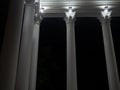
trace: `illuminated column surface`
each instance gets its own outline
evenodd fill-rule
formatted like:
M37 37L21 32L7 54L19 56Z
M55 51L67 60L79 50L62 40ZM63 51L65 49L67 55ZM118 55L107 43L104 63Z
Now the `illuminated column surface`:
M106 60L107 72L108 77L109 89L112 90L120 90L119 76L118 73L117 67L115 54L114 47L113 43L111 30L110 23L110 14L112 13L107 10L106 10L102 12L103 18L100 19L102 26L103 39L104 43L104 47Z
M66 17L65 22L66 20L67 35L67 90L77 90L77 81L76 66L76 55L75 40L75 31L74 27L75 29L74 24L74 20L75 12L73 12L69 10L70 11L66 12Z
M29 90L36 90L36 83L37 69L37 65L38 55L38 51L39 47L38 49L39 41L39 36L40 28L40 24L42 20L41 17L39 20L37 17L37 20L35 20L33 32L32 45L32 50L31 57L32 55L31 61L31 65L30 78L30 82L29 80L30 84L29 87L30 85Z
M30 72L31 57L32 43L33 29L34 23L34 19L35 9L33 0L27 0L25 4L25 9L24 13L23 26L21 38L20 54L19 57L18 65L17 69L16 82L15 90L29 90L29 82L30 74L29 76Z

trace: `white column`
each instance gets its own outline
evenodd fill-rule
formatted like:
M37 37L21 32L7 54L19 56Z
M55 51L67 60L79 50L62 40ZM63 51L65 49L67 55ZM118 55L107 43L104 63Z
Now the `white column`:
M75 40L75 34L74 23L74 19L72 18L66 18L65 21L66 21L67 35L67 90L77 90L77 81L76 66L76 55Z
M5 31L3 43L0 55L0 90L14 90L15 84L16 75L17 65L19 53L20 40L22 25L23 16L24 8L24 0L10 0L9 6L9 10L6 23L5 27Z
M117 67L115 54L114 47L113 43L111 30L110 23L110 18L108 17L104 17L106 18L103 18L100 20L102 25L102 31L103 35L104 47L106 60L107 72L109 85L109 89L112 90L120 90L119 76L118 73Z
M37 19L39 19L35 21L34 26L33 32L32 45L32 51L31 55L32 53L31 58L31 68L30 75L30 79L29 84L30 82L29 89L30 90L35 90L36 88L36 81L37 71L37 67L38 55L38 51L39 47L38 49L39 43L39 35L40 29L40 25L42 18L41 21L38 17Z
M34 20L34 16L35 12L34 3L26 2L25 5L24 17L23 24L22 36L21 41L20 53L19 58L17 73L16 81L16 85L15 90L29 90L29 80L30 74L29 76L30 72L31 57L32 45L32 40L33 32Z

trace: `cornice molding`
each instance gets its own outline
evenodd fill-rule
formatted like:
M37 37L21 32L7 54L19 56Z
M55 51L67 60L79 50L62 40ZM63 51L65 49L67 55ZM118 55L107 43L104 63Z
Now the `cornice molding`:
M119 13L120 9L120 0L108 0L110 1L106 0L41 0L40 3L41 7L45 7L48 8L44 11L44 15L45 14L49 15L47 14L53 15L51 14L56 14L56 13L60 15L66 12L67 10L66 6L67 7L71 7L71 6L73 7L73 11L76 11L77 12L77 16L82 15L81 17L85 15L85 16L89 16L89 14L91 18L91 16L95 17L94 16L96 17L97 15L101 15L100 11L104 9L102 7L106 5L109 5L111 10L113 11L112 16L120 16L120 11Z

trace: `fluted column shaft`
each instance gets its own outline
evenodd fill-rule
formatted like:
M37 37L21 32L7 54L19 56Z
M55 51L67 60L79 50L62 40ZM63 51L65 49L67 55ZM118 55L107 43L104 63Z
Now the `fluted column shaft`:
M10 0L9 7L9 9L6 23L5 27L5 31L3 43L0 55L0 90L14 90L15 84L16 75L17 65L19 54L20 39L21 35L22 24L24 8L24 0Z
M17 74L16 81L16 85L15 90L29 90L29 80L30 74L29 76L30 72L31 56L32 46L32 42L33 30L34 20L34 16L35 12L34 3L26 3L25 6L24 16L23 25L22 34L21 43L20 52L18 65Z
M112 37L111 29L110 22L110 18L106 17L101 19L102 31L103 35L104 47L106 60L107 72L108 77L109 89L112 90L120 90L119 76L118 73L117 67L115 54L113 42Z
M40 24L42 20L37 19L40 21L36 21L34 24L33 34L32 43L32 47L31 60L31 65L30 78L30 83L29 87L30 85L29 90L35 90L36 88L36 81L37 71L37 67L38 55L38 51L39 47L38 49L39 43L39 38L40 28Z
M67 33L67 90L77 90L77 81L76 66L76 55L75 40L75 31L74 27L75 29L74 24L74 19L70 18L69 19L65 19L66 23Z

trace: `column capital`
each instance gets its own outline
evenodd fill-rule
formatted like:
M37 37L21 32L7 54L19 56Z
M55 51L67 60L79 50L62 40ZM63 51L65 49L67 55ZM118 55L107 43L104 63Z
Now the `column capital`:
M40 24L43 19L43 18L40 14L36 13L34 19L34 20L36 24Z
M65 12L66 18L70 19L74 19L75 17L76 12L74 11L73 11L72 7L69 7L67 12Z
M40 4L39 0L35 0L34 7L35 5L35 14L34 19L36 24L40 24L42 20L42 15L41 17L39 10L40 12L39 6L40 8Z
M101 15L103 16L99 17L100 22L103 23L110 23L112 11L110 10L108 9L110 9L108 5L105 6L103 11L101 11Z
M101 13L102 17L106 18L110 18L112 13L111 9L110 11L109 9L110 9L108 5L107 4L104 8L103 12L102 10Z

